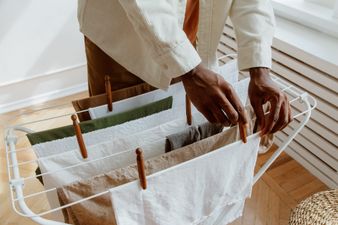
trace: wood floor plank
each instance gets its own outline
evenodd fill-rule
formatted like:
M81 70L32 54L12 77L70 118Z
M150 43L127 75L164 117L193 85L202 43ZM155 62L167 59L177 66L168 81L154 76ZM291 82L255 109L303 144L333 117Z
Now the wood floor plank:
M291 161L293 161L293 160L289 155L285 154L282 153L269 168L268 171L270 171L274 169L274 168L278 168Z
M258 197L259 195L257 206L260 210L258 211L256 211L256 215L254 223L254 225L265 225L268 212L268 194L269 188L264 182L260 182L259 184L258 191Z
M258 156L260 157L257 160L256 166L257 165L259 167L261 167L272 155L276 148L276 147L277 146L273 145L268 152L267 152Z
M242 218L239 218L237 219L230 224L231 225L242 225Z
M279 225L288 225L289 217L291 210L291 208L286 205L283 201L280 201L279 204Z
M259 197L258 192L259 187L259 183L263 182L264 181L260 180L254 185L252 192L251 198L247 199L246 202L242 218L242 225L247 225L251 224L255 221L257 205Z
M274 190L270 188L269 191L269 192L268 210L269 210L267 221L267 225L279 225L280 203L279 205L280 200L279 196L274 192Z
M274 179L269 176L269 174L264 174L262 177L262 178L267 185L273 190L275 191L275 192L279 197L285 204L286 205L290 208L292 208L296 206L297 205L297 201L293 198L282 188L279 185Z
M294 160L289 160L282 164L281 164L277 167L271 168L268 170L268 174L272 177L276 177L287 173L295 168L300 165Z
M321 182L317 180L314 180L310 182L297 189L292 191L289 193L290 195L291 196L299 202L300 201L310 196L314 193L316 193L322 191L327 190L327 187Z
M290 192L299 188L305 185L310 182L312 182L315 178L314 176L308 173L309 172L299 166L297 167L299 168L294 168L293 170L288 172L288 173L278 177L279 178L275 178L279 181L279 185L287 192Z

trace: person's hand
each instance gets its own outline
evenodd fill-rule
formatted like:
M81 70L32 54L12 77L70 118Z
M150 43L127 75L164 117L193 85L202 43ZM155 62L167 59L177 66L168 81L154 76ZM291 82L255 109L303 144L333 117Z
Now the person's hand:
M251 79L249 85L249 96L251 104L257 117L258 123L261 127L261 134L262 136L266 134L274 133L281 130L291 122L291 108L286 94L283 93L272 80L269 73L269 69L265 68L250 68L250 75ZM270 114L264 115L263 105L269 101L270 103Z
M232 86L228 83L219 75L207 69L201 65L198 65L197 67L188 73L182 76L182 81L187 95L196 108L212 123L220 123L226 126L233 124L241 123L244 126L248 126L248 117L245 110Z

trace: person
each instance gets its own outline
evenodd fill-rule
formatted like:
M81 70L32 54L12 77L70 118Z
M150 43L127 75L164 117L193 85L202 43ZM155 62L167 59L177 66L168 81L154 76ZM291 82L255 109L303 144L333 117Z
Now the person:
M291 109L286 95L278 88L269 75L271 64L271 48L274 29L274 17L272 8L269 0L117 0L78 0L78 17L81 31L85 36L86 53L88 64L88 79L90 96L104 93L104 76L108 73L111 77L112 89L116 90L133 86L145 82L157 88L166 89L172 80L178 78L182 80L187 95L196 108L212 123L233 124L240 123L245 125L249 121L243 106L231 85L224 80L217 72L217 61L216 52L226 19L230 17L234 27L238 49L238 65L240 70L249 71L251 78L248 91L250 100L262 131L262 135L274 133L284 128L291 120ZM271 111L268 115L264 115L263 105L270 101Z

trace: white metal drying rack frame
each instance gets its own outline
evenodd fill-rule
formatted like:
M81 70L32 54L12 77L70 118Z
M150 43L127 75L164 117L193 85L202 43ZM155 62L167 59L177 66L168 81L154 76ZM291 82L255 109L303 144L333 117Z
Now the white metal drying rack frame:
M68 207L105 194L109 192L109 190L90 196L75 202L39 213L34 213L28 206L25 201L26 199L55 190L55 188L38 192L24 196L24 185L27 178L21 176L19 168L22 164L34 163L38 160L33 160L25 162L18 162L17 153L28 150L27 148L21 149L16 149L16 145L18 138L15 133L15 131L20 131L26 133L32 133L34 131L24 127L26 125L72 115L70 114L64 114L66 115L57 116L49 118L11 126L5 128L5 144L8 176L9 180L9 185L12 207L16 213L24 217L27 217L39 224L48 225L65 225L66 223L50 220L42 217L42 216ZM299 127L295 129L293 133L289 135L288 139L280 146L254 176L254 184L262 176L269 167L285 149L310 119L311 111L316 107L317 103L315 99L307 93L300 90L275 76L272 76L277 85L286 93L293 97L289 102L291 104L297 101L305 106L305 109L293 117L294 119L302 116L302 120L297 119L299 122ZM219 58L219 60L225 57L234 57L237 55L227 55ZM16 202L17 202L20 209L16 208ZM80 112L88 111L87 109ZM37 176L27 177L32 178ZM49 109L54 107L48 107Z

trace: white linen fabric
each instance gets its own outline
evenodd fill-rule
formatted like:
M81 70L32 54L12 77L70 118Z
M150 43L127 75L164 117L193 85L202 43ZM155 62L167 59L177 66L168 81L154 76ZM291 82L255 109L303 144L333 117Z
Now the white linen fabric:
M244 210L245 200L244 200L231 204L229 204L216 210L205 220L200 224L207 225L225 225L232 222L236 219L242 216L243 210Z
M236 208L242 209L243 201L250 196L253 182L254 168L256 162L260 139L259 134L255 134L248 137L248 141L245 145L241 140L231 144L163 171L147 176L147 189L143 190L140 186L138 181L131 182L117 187L110 190L112 203L117 225L171 225L208 224L209 219L213 221L222 220L223 224L230 222L241 214L236 210L228 217L229 221L224 221L224 217L227 206L231 209L231 205Z
M274 29L274 16L270 0L254 0L250 1L234 0L199 0L199 23L197 51L192 45L183 31L183 24L186 6L186 0L149 1L143 0L79 0L78 15L81 32L97 45L101 49L126 69L139 77L146 82L156 87L163 89L168 87L172 78L180 76L190 71L201 63L213 71L218 71L216 52L226 19L230 16L236 34L240 71L253 67L271 67L271 48Z

